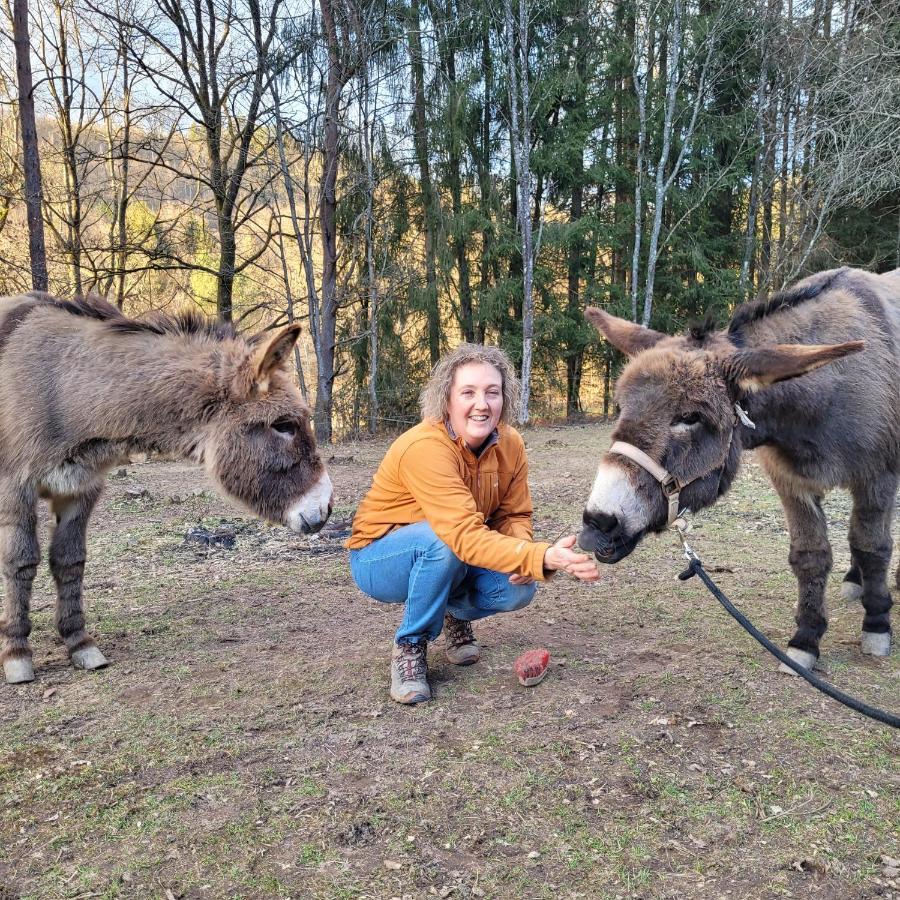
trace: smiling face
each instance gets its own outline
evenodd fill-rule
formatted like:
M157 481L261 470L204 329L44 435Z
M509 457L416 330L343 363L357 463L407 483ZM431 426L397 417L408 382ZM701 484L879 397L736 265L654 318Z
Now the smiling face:
M475 362L460 366L455 373L448 400L447 415L451 426L456 435L463 438L470 449L476 450L488 439L499 423L503 408L503 384L501 372L491 364Z

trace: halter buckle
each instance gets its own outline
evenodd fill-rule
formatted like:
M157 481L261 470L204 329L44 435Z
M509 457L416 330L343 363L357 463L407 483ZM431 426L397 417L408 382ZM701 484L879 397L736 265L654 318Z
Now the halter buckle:
M665 479L660 482L662 490L667 497L678 494L681 490L682 486L676 477L670 473L667 473Z

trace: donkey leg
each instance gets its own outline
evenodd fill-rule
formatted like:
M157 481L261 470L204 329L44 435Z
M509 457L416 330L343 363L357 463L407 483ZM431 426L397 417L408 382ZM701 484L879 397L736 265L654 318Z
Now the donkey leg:
M50 566L57 590L56 625L74 667L91 670L101 668L109 663L86 630L83 608L82 589L86 549L86 531L89 518L103 487L99 485L90 488L88 492L77 497L55 498L50 503L56 522L50 546Z
M854 561L858 564L861 575L864 615L862 629L861 648L863 653L880 656L889 656L891 643L890 612L892 602L887 583L887 576L892 550L892 541L890 529L898 478L892 474L886 474L867 483L851 487L854 502L849 533L849 539Z
M798 600L795 618L797 629L789 642L787 653L796 662L811 670L819 656L819 643L828 625L824 598L828 575L832 566L832 552L828 541L826 521L821 506L822 494L785 492L780 496L786 513L791 539L789 562L798 582ZM788 667L782 664L780 670L794 674Z
M34 671L28 639L31 629L29 610L32 586L40 556L37 534L36 497L32 491L13 488L10 493L12 502L0 509L0 551L5 589L4 617L0 627L2 638L0 653L6 681L11 684L34 681Z
M844 577L841 585L840 596L844 599L851 602L859 600L863 595L862 576L858 560L856 557L851 546L851 565Z

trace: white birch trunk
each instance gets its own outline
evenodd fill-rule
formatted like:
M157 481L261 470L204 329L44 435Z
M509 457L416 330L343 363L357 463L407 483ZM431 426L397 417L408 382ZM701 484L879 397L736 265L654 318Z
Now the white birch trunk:
M514 18L511 0L504 0L507 31L511 116L510 128L511 144L516 167L518 194L518 217L521 236L523 267L523 283L522 328L523 340L521 376L522 392L518 418L520 425L529 422L534 321L533 298L533 245L531 207L530 132L530 90L528 78L528 33L527 0L519 0L518 25Z
M370 55L362 62L362 126L363 148L366 172L365 248L367 269L369 350L368 394L369 398L369 434L376 434L379 415L379 408L377 390L378 363L378 312L379 300L375 261L374 234L374 196L376 187L374 170L373 147L376 119L375 111L372 107L371 87L369 75ZM377 109L377 87L374 105Z
M634 205L634 242L631 275L631 320L637 322L638 285L643 226L642 209L642 194L645 146L647 125L646 116L646 101L647 81L646 74L642 74L645 42L641 34L638 11L635 12L635 38L633 52L633 78L638 105L639 121L638 144Z
M662 147L656 167L654 206L654 216L651 230L646 274L642 323L645 328L649 326L652 312L653 292L659 240L666 189L665 169L671 147L673 126L678 84L679 63L682 33L681 28L682 22L683 0L675 0L674 9L673 34L669 46L669 63L667 68L668 82L666 89L666 101Z
M675 111L679 82L679 60L681 55L683 0L675 0L672 39L670 43L670 55L662 149L656 171L656 184L654 217L648 252L647 272L642 323L645 327L649 326L652 310L655 273L659 255L659 238L666 195L678 176L694 135L699 112L705 98L707 84L718 38L718 30L722 25L722 19L712 25L706 38L706 54L692 107L691 118L684 130L681 148L667 179L665 173L674 131Z
M291 224L304 272L307 290L310 334L316 358L317 372L321 368L323 351L319 323L319 297L315 279L315 273L312 250L312 224L309 208L309 184L306 185L305 215L302 224L298 213L294 181L286 156L284 137L284 130L278 86L273 82L271 90L276 128L276 143L283 182L288 203ZM304 145L305 160L304 173L309 176L311 144L305 140ZM299 358L295 358L295 362L299 367Z

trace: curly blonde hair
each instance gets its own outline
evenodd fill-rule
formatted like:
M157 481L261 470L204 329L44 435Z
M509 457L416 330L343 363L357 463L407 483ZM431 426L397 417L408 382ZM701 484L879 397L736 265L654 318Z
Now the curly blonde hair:
M441 358L435 366L429 379L421 392L419 404L423 420L444 421L447 417L450 393L457 369L469 363L482 363L490 365L501 373L503 402L500 422L508 424L515 415L519 405L521 386L512 363L506 353L497 347L462 342L452 351Z

